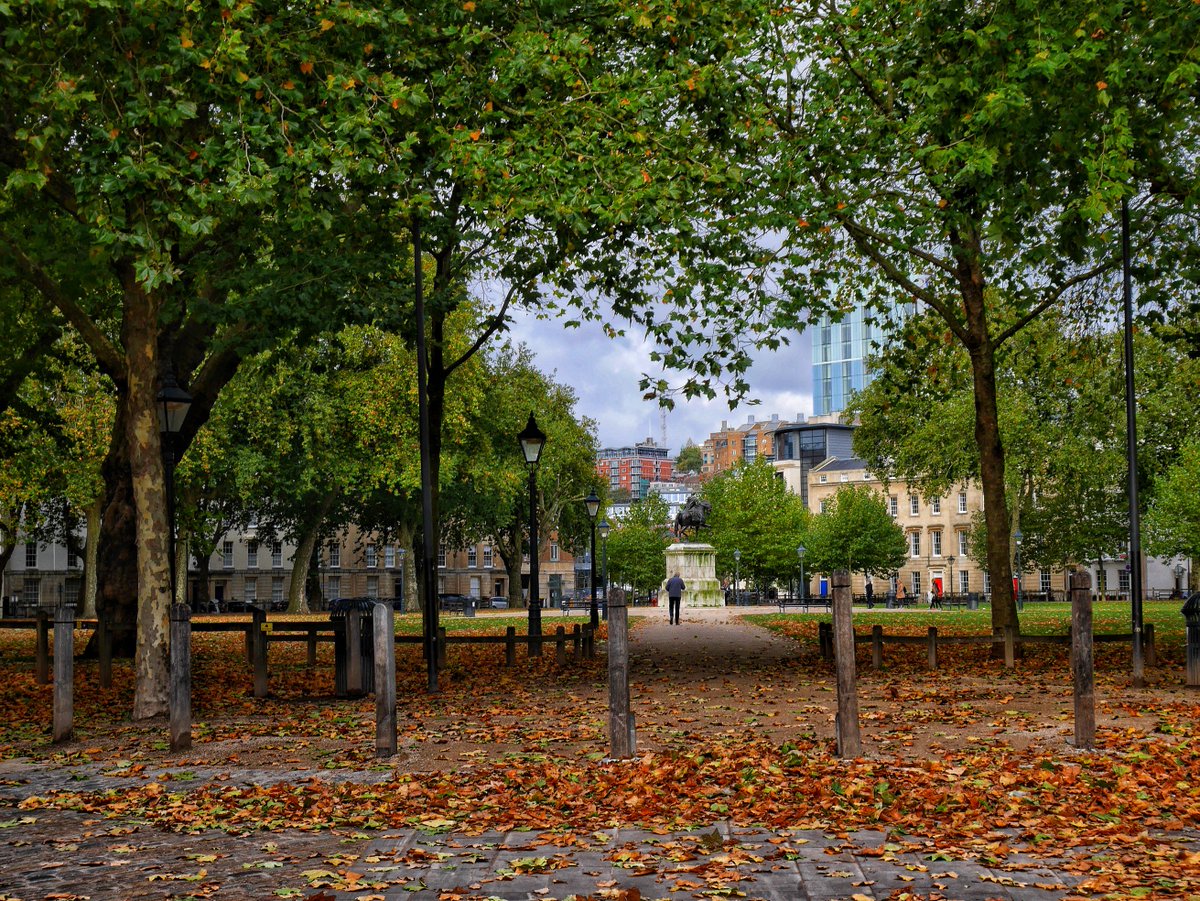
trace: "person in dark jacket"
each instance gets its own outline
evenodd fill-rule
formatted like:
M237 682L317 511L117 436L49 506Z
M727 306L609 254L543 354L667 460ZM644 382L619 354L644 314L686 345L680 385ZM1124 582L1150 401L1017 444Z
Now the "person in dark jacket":
M676 572L671 579L668 580L666 586L668 596L669 614L669 623L674 624L679 624L680 618L680 611L682 594L686 587L678 572Z

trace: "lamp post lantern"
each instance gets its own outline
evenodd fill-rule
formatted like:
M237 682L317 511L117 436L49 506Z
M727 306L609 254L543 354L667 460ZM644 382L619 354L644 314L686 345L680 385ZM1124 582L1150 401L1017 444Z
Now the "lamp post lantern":
M539 566L537 508L537 469L547 437L539 428L531 411L526 427L518 436L523 457L528 470L529 514L530 580L528 626L531 656L541 656L541 606L539 588Z
M800 586L801 600L805 600L807 596L807 585L804 573L804 562L806 554L806 548L801 544L797 549L800 566Z
M607 607L608 598L607 587L608 587L607 578L606 541L610 531L610 526L605 518L597 525L597 530L602 542L602 558L601 581L604 591L603 619L607 620Z
M735 549L733 553L735 561L734 603L736 606L741 604L739 589L740 573L739 571L741 554L740 549Z
M1021 555L1021 550L1023 538L1022 532L1018 529L1013 535L1016 547L1016 567L1017 571L1016 582L1016 596L1015 600L1018 611L1023 610L1022 595L1022 577L1023 573Z
M596 553L597 519L600 506L600 499L593 490L585 499L584 503L590 520L591 530L591 539L589 560L590 566L590 624L593 631L599 628L599 615L596 588Z
M157 406L165 463L166 499L169 535L168 547L169 567L170 603L175 603L177 578L176 569L175 502L174 474L176 463L176 438L182 427L192 403L192 396L178 385L173 373L167 372L157 397Z

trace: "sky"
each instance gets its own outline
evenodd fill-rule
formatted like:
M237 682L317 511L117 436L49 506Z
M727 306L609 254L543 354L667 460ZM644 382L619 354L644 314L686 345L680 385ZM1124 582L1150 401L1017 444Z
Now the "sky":
M643 372L658 376L661 372L650 359L651 345L633 335L613 340L606 337L597 323L584 323L580 328L566 328L560 319L539 320L521 311L516 311L510 334L514 341L526 343L534 352L538 368L577 391L577 413L595 419L601 448L629 446L650 437L662 444L658 402L644 400L637 384ZM689 438L699 445L726 420L732 426L746 422L751 415L757 420L769 419L774 412L787 421L812 412L811 337L797 333L791 336L791 344L774 351L761 351L748 373L751 396L731 411L723 396L709 401L680 401L666 415L666 443L673 458Z

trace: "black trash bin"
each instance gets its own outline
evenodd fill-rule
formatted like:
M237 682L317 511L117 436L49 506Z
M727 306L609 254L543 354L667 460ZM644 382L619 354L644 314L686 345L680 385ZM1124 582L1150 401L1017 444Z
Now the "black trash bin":
M1195 592L1190 595L1181 610L1186 622L1186 684L1190 687L1200 687L1200 592Z
M374 642L373 613L376 603L372 598L337 598L329 604L330 620L334 622L343 621L347 630L352 614L357 616L359 628L359 638L356 647L350 647L344 630L335 644L335 694L339 697L369 693L374 691ZM360 671L362 675L361 690L351 690L348 679L350 655L357 652Z

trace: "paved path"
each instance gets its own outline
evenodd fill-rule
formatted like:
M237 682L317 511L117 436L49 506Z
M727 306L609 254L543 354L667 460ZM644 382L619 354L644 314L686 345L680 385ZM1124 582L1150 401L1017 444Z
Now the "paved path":
M890 843L877 831L835 836L818 831L765 832L718 823L698 832L656 835L628 828L577 836L572 843L522 832L473 836L394 830L367 834L343 829L314 834L294 830L233 836L215 831L192 836L168 833L131 818L108 819L77 812L18 809L21 799L53 790L121 789L125 784L98 765L63 768L11 760L0 762L0 901L115 901L170 898L267 899L466 901L470 899L637 899L734 898L803 901L807 899L1008 899L1028 901L1064 898L1078 879L1065 871L1071 860L1011 854L1002 865L984 865L969 850L953 861L919 838ZM638 677L684 663L715 671L750 660L756 667L788 653L788 642L742 622L738 610L684 610L682 625L668 625L665 610L638 608L644 621L632 640L632 660ZM189 767L196 785L218 776L245 783L304 778L305 773L204 771ZM319 773L322 779L381 780L387 774L339 771Z

